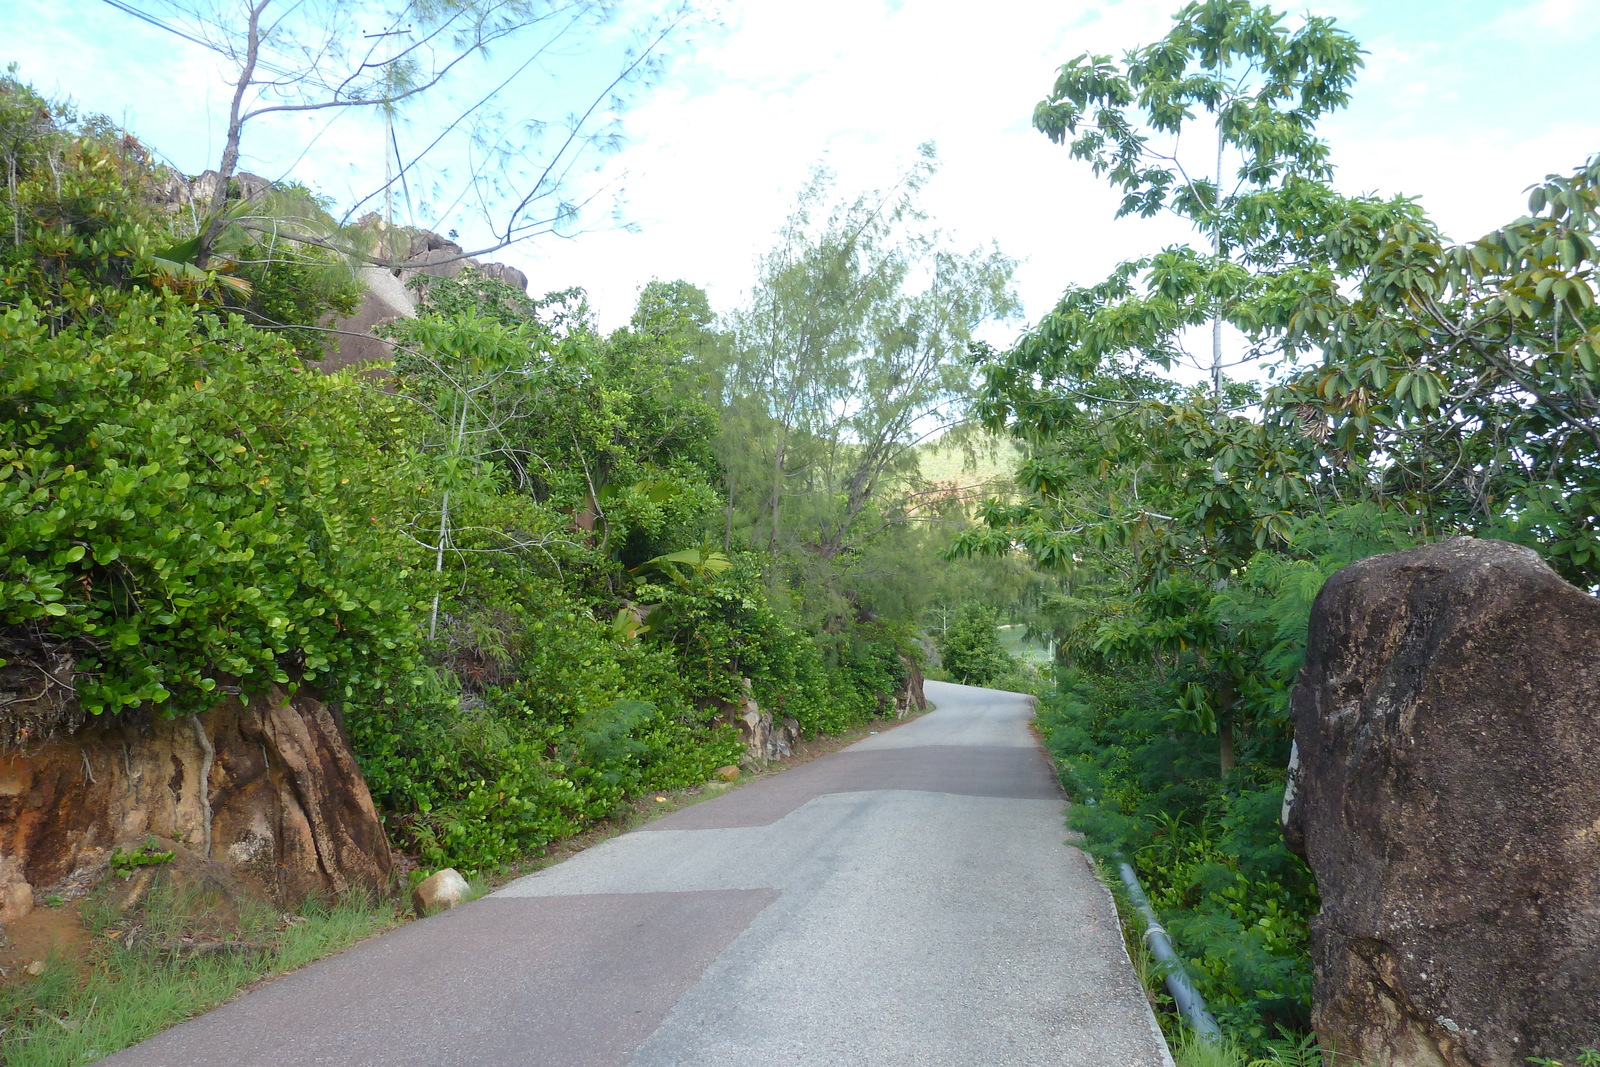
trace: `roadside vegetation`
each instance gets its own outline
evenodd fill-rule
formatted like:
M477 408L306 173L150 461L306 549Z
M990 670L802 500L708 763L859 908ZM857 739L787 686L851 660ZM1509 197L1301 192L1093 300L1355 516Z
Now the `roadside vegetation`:
M417 281L421 312L386 329L394 357L383 373L316 371L336 338L321 326L360 300L355 261L322 245L261 241L263 216L328 233L338 224L305 189L234 187L220 217L172 200L173 179L132 136L0 79L0 350L0 632L74 654L76 702L90 715L201 713L226 693L305 685L335 704L402 866L420 873L448 865L482 878L517 867L641 805L694 791L746 751L727 711L748 696L813 739L879 722L924 662L919 624L932 605L980 598L1005 565L943 563L944 525L961 521L971 490L919 472L930 427L957 451L972 330L1013 313L1009 261L993 248L961 252L940 240L917 209L916 194L937 165L930 149L890 192L841 199L819 172L770 258L749 306L719 318L691 283L650 283L627 326L603 334L578 290L531 296L475 271ZM238 988L397 921L390 903L342 900L292 920L239 907L221 919L182 892L181 881L115 920L74 899L73 959L7 968L0 1045L8 1062L80 1062L230 997ZM107 934L129 922L159 933L113 944ZM132 1022L128 981L154 997ZM121 857L128 869L165 863L160 851ZM838 310L820 329L808 314L815 305ZM26 744L34 728L18 723L7 743ZM210 233L203 266L193 241Z
M842 195L824 170L810 180L742 306L718 314L690 281L652 281L626 326L602 332L578 289L532 296L478 271L415 280L421 313L384 329L394 357L379 373L313 369L337 339L324 325L361 301L356 265L375 239L303 187L226 184L211 205L173 203L170 176L130 134L0 80L0 631L73 651L83 711L199 713L226 691L304 684L336 703L393 845L414 865L492 877L675 791L695 791L744 752L727 710L748 695L813 739L876 721L917 673L1040 695L1038 727L1077 803L1070 818L1096 856L1130 858L1228 1038L1227 1049L1200 1047L1164 1014L1184 1064L1310 1063L1309 870L1283 847L1278 825L1291 737L1288 708L1312 600L1329 573L1362 557L1464 532L1529 545L1578 586L1600 584L1600 313L1595 303L1600 156L1531 188L1528 214L1474 241L1451 243L1414 198L1342 195L1317 124L1355 92L1361 50L1330 18L1287 19L1244 0L1208 0L1183 7L1168 38L1124 56L1073 58L1035 111L1035 126L1123 194L1121 215L1175 214L1198 238L1119 265L1103 282L1076 286L1004 351L977 340L984 327L1016 321L1011 261L996 247L955 248L919 206L939 161L930 145L887 191ZM8 1063L81 1063L399 920L388 901L311 902L295 914L222 908L171 886L129 907L81 901L80 966L0 979L0 1046ZM1207 144L1200 167L1175 148L1180 133ZM109 991L132 975L142 1000Z
M1172 214L1192 224L1198 240L1120 264L1103 282L1073 287L1009 349L984 359L977 411L1023 450L1018 493L981 504L982 524L959 535L955 556L1029 557L1050 581L1032 597L1027 622L1057 649L1056 687L1041 700L1038 724L1074 798L1071 821L1099 857L1128 856L1234 1050L1185 1053L1191 1063L1297 1060L1311 1021L1307 922L1318 903L1309 870L1283 847L1278 821L1290 751L1289 697L1302 659L1309 606L1329 573L1360 558L1462 533L1526 544L1580 588L1600 583L1600 533L1594 505L1600 446L1600 314L1595 301L1596 230L1600 230L1600 156L1530 188L1527 214L1476 240L1452 244L1413 198L1342 195L1318 121L1346 104L1362 64L1359 44L1328 18L1295 18L1240 0L1188 4L1163 39L1118 58L1084 55L1069 61L1034 112L1035 126L1123 194L1120 215Z
M352 892L336 902L309 900L292 913L280 914L263 903L174 886L169 879L158 878L138 902L120 901L125 885L110 880L77 906L81 922L78 944L43 960L39 975L0 984L0 1049L12 1067L77 1067L107 1056L233 998L243 987L287 972L398 925L403 918L396 904Z

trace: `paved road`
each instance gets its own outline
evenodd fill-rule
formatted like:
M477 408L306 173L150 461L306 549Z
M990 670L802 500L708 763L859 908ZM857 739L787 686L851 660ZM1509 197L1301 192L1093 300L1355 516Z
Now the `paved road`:
M1063 844L1063 802L1047 763L1029 736L1024 698L989 690L928 683L938 711L841 751L664 817L463 907L401 929L296 973L104 1062L125 1067L280 1065L639 1067L1002 1067L1171 1067L1119 938L1111 902L1078 851Z

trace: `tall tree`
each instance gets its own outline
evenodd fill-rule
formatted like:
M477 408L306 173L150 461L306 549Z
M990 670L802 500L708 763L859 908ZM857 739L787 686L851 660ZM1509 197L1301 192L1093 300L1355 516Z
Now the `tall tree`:
M1325 276L1302 288L1288 320L1287 337L1298 347L1317 352L1267 396L1266 421L1292 428L1323 463L1359 472L1366 487L1431 533L1469 532L1507 538L1536 547L1571 580L1587 586L1600 581L1600 289L1600 155L1567 174L1551 175L1530 189L1529 213L1472 242L1451 246L1426 220L1405 220L1381 233L1347 283Z
M761 538L774 550L802 546L826 561L850 551L876 532L911 517L919 503L908 494L916 472L915 444L959 424L972 381L968 350L980 325L1012 316L1017 304L1009 286L1014 263L994 248L957 253L917 208L917 195L936 170L933 149L926 145L918 162L892 190L830 204L831 176L819 172L808 185L773 251L764 258L752 298L730 320L735 356L724 382L728 403L726 463L739 475L733 492Z
M1106 55L1080 55L1062 66L1049 96L1035 107L1034 125L1123 192L1117 217L1171 212L1190 221L1210 239L1209 257L1192 252L1167 267L1191 276L1181 310L1184 326L1208 320L1211 330L1210 374L1213 392L1221 395L1224 369L1223 323L1240 315L1237 267L1270 267L1304 255L1307 213L1318 213L1322 182L1331 176L1327 147L1314 132L1318 118L1343 106L1362 63L1357 42L1324 17L1308 16L1292 30L1282 14L1246 0L1199 0L1183 7L1164 39L1128 52L1119 65ZM1183 135L1212 138L1210 147L1190 148Z
M1390 227L1423 218L1409 201L1342 197L1330 187L1329 149L1316 133L1316 120L1344 104L1361 60L1358 45L1329 20L1309 16L1294 30L1278 12L1240 0L1206 0L1183 7L1165 39L1129 52L1120 65L1103 56L1081 56L1064 65L1034 124L1123 191L1119 215L1171 212L1192 221L1210 247L1175 246L1122 264L1098 285L1069 287L1056 307L1009 352L988 362L981 410L993 426L1008 425L1035 446L1021 477L1032 498L985 508L986 527L963 538L962 550L1002 552L1019 543L1048 567L1070 568L1087 558L1124 581L1131 615L1110 620L1117 642L1145 622L1146 637L1196 656L1214 713L1190 718L1205 731L1220 734L1223 766L1232 765L1232 727L1240 680L1208 609L1209 587L1227 583L1257 551L1287 537L1296 514L1362 486L1361 475L1307 446L1303 425L1291 419L1260 419L1258 386L1227 381L1220 342L1225 323L1244 336L1246 361L1291 358L1302 335L1290 327L1303 298L1354 277ZM1168 373L1187 356L1185 340L1200 327L1210 326L1209 388L1185 388ZM1183 134L1198 132L1209 142L1199 162L1183 146Z

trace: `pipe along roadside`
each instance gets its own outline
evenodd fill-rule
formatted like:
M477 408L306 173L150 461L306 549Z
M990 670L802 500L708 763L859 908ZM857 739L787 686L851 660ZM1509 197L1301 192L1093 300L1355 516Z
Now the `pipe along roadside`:
M1118 853L1115 858L1119 874L1132 904L1142 917L1145 928L1142 940L1163 967L1166 986L1184 1020L1202 1040L1210 1044L1220 1044L1222 1035L1214 1018L1209 1012L1201 995L1192 983L1146 895L1132 866Z
M1135 870L1119 850L1111 855L1130 901L1139 914L1144 926L1142 940L1161 966L1166 986L1184 1022L1206 1043L1216 1045L1221 1044L1222 1036L1218 1024L1205 1005L1204 999L1191 980L1168 935L1149 901ZM1069 768L1062 768L1061 775L1071 781L1089 807L1097 806L1096 799L1079 784Z

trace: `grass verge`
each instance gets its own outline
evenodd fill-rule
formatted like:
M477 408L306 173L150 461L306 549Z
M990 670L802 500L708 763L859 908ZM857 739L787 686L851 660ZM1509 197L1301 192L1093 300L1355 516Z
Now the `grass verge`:
M0 1060L12 1067L75 1067L95 1061L233 998L244 988L302 967L307 963L399 925L403 918L395 903L351 892L334 904L311 900L293 914L280 914L256 901L223 898L219 893L176 888L168 872L158 872L137 902L125 905L125 886L105 883L77 906L86 946L70 956L57 952L44 959L42 972L35 977L14 974L0 984Z

